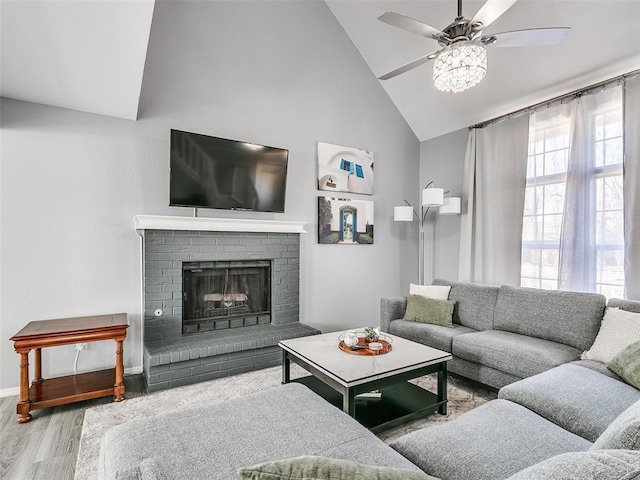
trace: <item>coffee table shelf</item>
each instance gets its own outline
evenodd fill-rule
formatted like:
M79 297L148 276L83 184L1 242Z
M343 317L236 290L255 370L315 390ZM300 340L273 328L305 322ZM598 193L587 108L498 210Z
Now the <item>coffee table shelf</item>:
M356 419L364 426L374 433L378 433L395 427L413 420L437 412L440 406L437 395L409 382L404 382L380 389L380 398L364 398L356 397ZM342 408L343 399L341 394L313 376L305 376L291 381L303 384L322 397L337 408Z

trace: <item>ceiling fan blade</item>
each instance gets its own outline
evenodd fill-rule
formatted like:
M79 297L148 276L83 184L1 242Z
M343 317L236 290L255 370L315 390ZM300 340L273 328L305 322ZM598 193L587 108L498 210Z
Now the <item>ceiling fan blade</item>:
M487 46L504 47L541 46L558 44L563 42L570 31L570 27L558 27L556 28L545 28L529 29L506 32L483 36L480 41Z
M444 34L442 31L415 19L399 14L392 12L387 12L379 17L378 20L388 24L408 31L425 37L437 39Z
M437 57L438 52L433 52L433 53L426 55L420 57L407 63L404 65L395 69L380 77L377 78L380 80L385 80L389 79L406 72L423 64Z
M511 7L518 0L487 0L473 18L470 22L470 24L481 24L483 29L485 28L497 19Z

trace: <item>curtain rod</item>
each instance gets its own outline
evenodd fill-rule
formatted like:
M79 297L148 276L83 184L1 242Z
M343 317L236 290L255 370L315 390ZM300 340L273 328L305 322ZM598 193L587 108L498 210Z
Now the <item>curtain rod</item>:
M640 75L640 69L638 69L585 87L552 98L520 109L471 126L469 129L482 128L504 119L524 113L571 97L579 96L586 92L597 88L606 86L613 83L622 81L628 78Z

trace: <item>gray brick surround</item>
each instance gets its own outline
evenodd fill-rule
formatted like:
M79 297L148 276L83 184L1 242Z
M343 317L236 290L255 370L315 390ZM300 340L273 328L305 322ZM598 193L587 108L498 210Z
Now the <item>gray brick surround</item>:
M270 233L160 230L145 230L143 240L144 278L144 368L149 392L279 364L280 360L277 342L283 339L319 333L317 330L299 323L299 279L300 241L298 233ZM272 317L270 325L261 325L209 332L182 336L182 263L195 261L234 260L257 260L271 260ZM159 318L153 313L160 308L163 313Z

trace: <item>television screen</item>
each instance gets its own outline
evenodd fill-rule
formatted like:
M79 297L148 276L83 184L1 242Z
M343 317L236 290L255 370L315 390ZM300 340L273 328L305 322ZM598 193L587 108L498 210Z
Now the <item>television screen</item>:
M170 147L170 205L202 208L243 210L284 213L288 150L171 129Z

